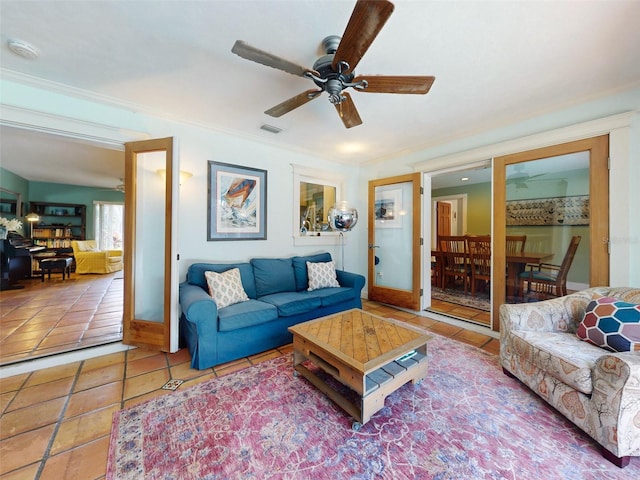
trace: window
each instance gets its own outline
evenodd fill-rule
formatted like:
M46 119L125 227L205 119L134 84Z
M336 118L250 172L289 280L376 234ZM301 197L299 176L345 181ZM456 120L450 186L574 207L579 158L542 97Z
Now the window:
M95 226L94 224L95 239L100 250L110 250L114 249L119 250L123 249L124 205L119 203L99 202L94 202L94 212Z
M304 167L293 165L294 175L293 230L294 244L336 244L339 234L330 229L328 221L328 211L337 201L342 199L342 178L339 174L311 169Z

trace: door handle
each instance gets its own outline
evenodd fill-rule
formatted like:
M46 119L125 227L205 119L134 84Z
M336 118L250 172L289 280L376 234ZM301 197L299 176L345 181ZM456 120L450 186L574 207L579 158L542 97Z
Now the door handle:
M370 249L381 248L378 246L373 244L369 244L368 247Z

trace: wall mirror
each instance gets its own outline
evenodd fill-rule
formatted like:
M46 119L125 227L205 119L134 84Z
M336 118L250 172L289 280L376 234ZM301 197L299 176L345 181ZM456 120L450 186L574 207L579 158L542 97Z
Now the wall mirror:
M330 229L328 221L328 211L337 201L342 199L342 178L338 175L294 165L293 206L293 232L294 244L334 244L339 234Z
M21 217L23 216L22 207L22 194L5 188L0 187L0 215L9 218L16 218L22 221Z

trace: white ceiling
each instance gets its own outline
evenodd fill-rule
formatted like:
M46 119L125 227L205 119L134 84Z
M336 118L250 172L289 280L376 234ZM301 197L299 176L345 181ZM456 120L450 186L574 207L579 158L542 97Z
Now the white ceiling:
M141 111L151 112L337 161L358 164L385 159L464 137L640 85L640 1L395 1L395 11L356 69L359 74L433 75L437 78L428 96L352 93L364 125L346 130L325 95L278 119L265 115L263 111L314 86L311 81L242 59L230 52L237 39L310 68L321 52L320 41L327 35L343 33L355 2L351 0L169 1L0 1L0 64L4 75L22 74L95 93ZM72 173L64 170L65 158L57 158L53 149L37 150L38 138L25 142L34 145L34 156L24 151L15 157L7 130L2 128L2 166L15 172L14 166L26 170L25 178L38 180L28 162L47 160L54 170L70 178ZM21 39L35 46L41 55L35 61L22 58L7 50L8 39ZM258 129L264 122L283 129L276 135Z

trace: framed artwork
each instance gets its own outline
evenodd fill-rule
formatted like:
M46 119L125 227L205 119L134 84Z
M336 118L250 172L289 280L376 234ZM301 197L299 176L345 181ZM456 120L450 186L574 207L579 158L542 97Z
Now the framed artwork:
M375 224L376 228L402 228L401 219L399 213L402 208L402 189L394 189L392 190L386 190L376 193L375 204Z
M208 221L207 225L208 241L231 240L266 240L267 236L267 171L248 167L210 161L208 161Z
M506 201L506 226L559 226L563 225L576 226L588 226L590 217L589 208L589 195L579 196L558 197L535 199Z

